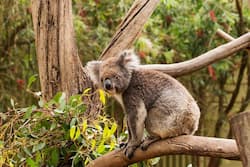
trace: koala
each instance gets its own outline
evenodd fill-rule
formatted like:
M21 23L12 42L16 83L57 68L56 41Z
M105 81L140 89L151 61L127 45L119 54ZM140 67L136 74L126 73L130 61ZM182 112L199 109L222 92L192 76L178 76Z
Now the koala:
M137 147L141 147L142 150L146 150L150 144L161 139L169 138L184 135L188 135L193 134L197 130L200 116L200 111L196 102L184 86L174 78L164 73L158 71L138 68L140 61L133 51L129 50L125 50L115 57L109 58L103 61L92 61L87 63L86 67L89 73L91 80L100 88L105 90L119 102L123 109L127 118L127 126L129 134L128 141L124 148L124 153L127 158L131 159ZM145 128L148 134L147 138L143 140L144 128Z

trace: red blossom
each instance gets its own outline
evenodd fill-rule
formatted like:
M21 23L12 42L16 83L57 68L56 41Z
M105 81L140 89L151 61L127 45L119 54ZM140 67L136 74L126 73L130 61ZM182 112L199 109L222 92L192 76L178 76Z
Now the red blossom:
M216 79L216 74L214 68L210 65L208 66L208 70L209 76L213 79L211 80L216 80L217 78Z
M145 58L146 56L145 52L143 51L139 51L138 54L140 58Z
M78 15L82 17L83 18L87 15L87 11L83 9L80 9L78 13Z
M172 16L168 15L164 17L166 18L165 19L168 25L172 23L173 19Z
M16 81L18 89L20 90L24 88L25 81L22 79L17 79Z
M210 10L209 13L210 19L214 22L218 21L217 20L217 18L216 18L214 10Z

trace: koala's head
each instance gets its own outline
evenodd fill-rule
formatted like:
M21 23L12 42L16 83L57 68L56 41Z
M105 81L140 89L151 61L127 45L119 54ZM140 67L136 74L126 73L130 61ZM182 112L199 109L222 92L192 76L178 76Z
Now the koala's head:
M89 73L91 79L94 83L94 84L103 89L111 94L121 93L125 90L126 90L130 82L130 81L132 74L133 68L134 70L138 64L139 66L139 60L137 56L135 55L133 51L129 50L126 50L117 56L109 58L103 61L92 61L87 63L86 67Z

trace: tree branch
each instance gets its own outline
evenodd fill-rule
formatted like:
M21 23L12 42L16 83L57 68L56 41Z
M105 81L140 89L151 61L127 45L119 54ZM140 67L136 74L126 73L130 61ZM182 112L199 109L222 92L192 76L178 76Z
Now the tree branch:
M183 75L185 75L198 70L208 65L227 57L240 50L246 48L250 46L250 33L247 33L236 39L218 47L207 52L193 59L184 62L171 64L159 64L143 65L139 66L143 69L151 69L161 71L169 74L170 75L177 77Z
M224 39L228 41L231 41L235 39L234 37L233 39L233 37L222 30L221 29L217 29L216 34L223 38Z
M87 167L123 167L133 163L141 161L147 159L164 155L182 154L191 155L197 155L202 156L217 157L234 160L239 160L239 154L237 146L235 140L229 139L222 139L210 137L193 136L187 135L177 137L163 140L156 142L149 146L148 151L143 151L138 148L135 153L134 157L130 160L126 159L123 152L121 150L117 150L110 152L103 156L98 158L90 163Z
M248 66L248 76L247 74L248 82L248 88L246 93L246 97L244 101L243 101L239 110L239 112L243 112L248 105L248 104L250 97L250 84L249 65L248 58L250 55L250 49L248 48L246 48L246 52L244 52L241 60L241 64L239 72L237 79L236 86L233 92L229 103L226 109L225 108L225 113L228 115L233 106L238 94L240 89L241 83L244 73L245 67ZM226 40L230 41L234 40L234 38L222 30L220 29L218 29L217 32L218 35Z
M143 27L143 26L151 15L154 10L158 4L159 0L136 0L121 23L118 27L118 29L112 38L111 41L107 47L105 48L100 57L102 60L108 58L106 57L110 57L114 56L121 51L131 47L133 43Z

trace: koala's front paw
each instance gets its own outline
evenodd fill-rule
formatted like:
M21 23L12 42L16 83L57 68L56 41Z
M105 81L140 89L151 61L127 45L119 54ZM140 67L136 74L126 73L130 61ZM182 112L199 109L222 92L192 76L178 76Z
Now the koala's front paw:
M124 153L127 158L130 159L132 158L137 147L135 146L128 146L124 149Z

